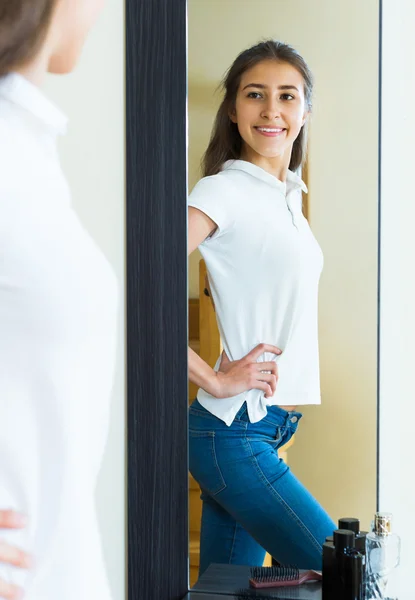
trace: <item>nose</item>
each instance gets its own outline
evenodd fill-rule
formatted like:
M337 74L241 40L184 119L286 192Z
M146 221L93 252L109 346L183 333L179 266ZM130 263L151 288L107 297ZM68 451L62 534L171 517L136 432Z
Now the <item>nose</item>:
M267 103L267 104L263 109L261 115L261 117L268 120L269 121L271 121L277 118L280 118L280 107L278 103L274 101L271 101Z

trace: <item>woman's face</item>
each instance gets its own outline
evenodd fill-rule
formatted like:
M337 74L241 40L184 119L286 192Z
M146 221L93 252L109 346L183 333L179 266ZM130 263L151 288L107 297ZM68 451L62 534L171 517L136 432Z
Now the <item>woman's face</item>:
M51 52L48 69L52 73L62 74L71 72L75 66L82 50L84 43L91 28L94 24L104 4L104 0L57 0L57 4L51 26Z
M265 60L245 72L242 76L236 99L235 109L230 115L231 120L236 123L243 142L242 156L250 161L256 154L269 159L278 157L291 156L292 146L307 118L304 94L304 81L300 72L288 63L271 60Z

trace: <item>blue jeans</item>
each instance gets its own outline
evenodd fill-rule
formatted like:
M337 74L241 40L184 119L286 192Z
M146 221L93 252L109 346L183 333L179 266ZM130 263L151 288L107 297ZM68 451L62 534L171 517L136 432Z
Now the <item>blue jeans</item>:
M192 475L201 487L203 500L200 546L200 575L211 563L234 564L256 566L263 565L266 550L280 563L294 565L299 568L322 570L322 543L337 527L330 517L292 473L288 466L278 456L278 448L286 444L295 432L302 414L294 411L288 412L277 406L269 406L267 416L257 423L250 423L245 403L240 409L231 427L204 409L196 399L189 408L189 467Z

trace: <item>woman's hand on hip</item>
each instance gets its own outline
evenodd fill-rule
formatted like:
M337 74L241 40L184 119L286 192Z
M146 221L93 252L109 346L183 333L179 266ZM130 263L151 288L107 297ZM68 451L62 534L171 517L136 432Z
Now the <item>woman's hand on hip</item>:
M4 563L16 567L27 569L31 567L32 563L31 557L23 551L7 543L0 539L0 563ZM0 510L0 529L23 529L26 525L26 518L22 515L16 512L9 510ZM23 590L17 586L8 583L0 578L0 598L7 600L15 600L23 598Z
M230 397L251 389L258 389L265 392L265 397L269 398L275 393L278 379L278 368L276 363L272 361L268 362L257 362L257 359L265 352L270 352L279 356L283 351L275 346L263 343L258 345L243 358L235 361L230 361L225 352L222 353L222 359L219 371L217 372L218 384L218 392L215 397L222 398Z

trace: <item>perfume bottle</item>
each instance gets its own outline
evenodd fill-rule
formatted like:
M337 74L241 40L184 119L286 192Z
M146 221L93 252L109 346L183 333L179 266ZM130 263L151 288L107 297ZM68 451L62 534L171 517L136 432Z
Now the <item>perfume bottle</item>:
M373 531L367 534L366 539L366 600L398 600L398 589L397 570L400 560L400 537L396 534L392 532L392 517L391 513L378 512L375 515L373 526Z

